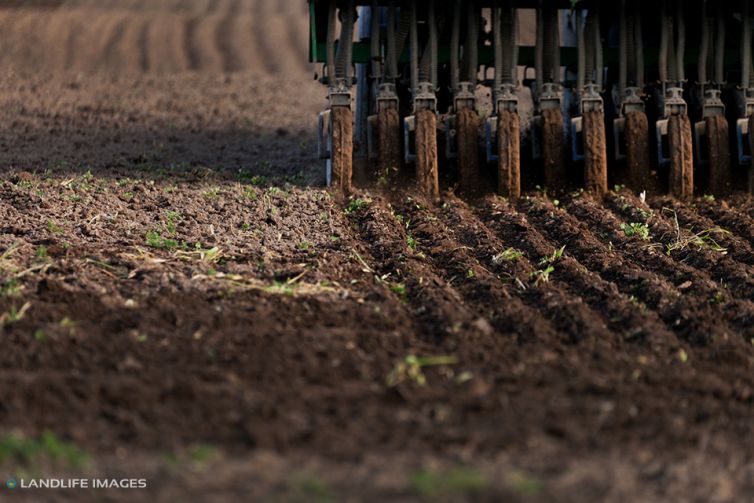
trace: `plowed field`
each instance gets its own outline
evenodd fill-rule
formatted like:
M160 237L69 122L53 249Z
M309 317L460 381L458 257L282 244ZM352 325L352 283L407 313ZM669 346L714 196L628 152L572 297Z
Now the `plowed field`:
M344 202L321 188L322 168L315 151L315 113L324 106L324 92L313 80L306 59L306 9L303 1L84 0L0 9L0 169L0 322L3 332L0 364L0 476L147 478L148 490L0 490L2 501L704 501L750 501L754 490L754 201L740 194L726 200L701 197L688 204L655 195L644 199L618 187L600 203L581 193L550 195L536 191L517 202L490 195L470 202L446 192L439 206L402 191L390 194L362 191Z

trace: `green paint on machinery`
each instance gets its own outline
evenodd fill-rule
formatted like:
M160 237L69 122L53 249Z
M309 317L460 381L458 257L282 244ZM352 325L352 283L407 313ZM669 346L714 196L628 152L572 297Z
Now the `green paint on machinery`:
M490 187L518 187L520 183L494 183L515 176L525 185L547 185L556 190L583 187L599 196L615 181L637 190L668 191L683 199L698 191L717 193L754 189L749 123L754 113L754 72L752 42L754 7L751 0L613 0L309 0L309 61L324 65L320 81L328 87L329 107L321 114L319 124L320 155L327 161L329 175L347 173L350 186L353 159L356 180L385 183L384 174L372 166L390 166L407 177L438 178L443 186L465 188L468 176ZM353 142L342 142L354 152L338 153L334 171L332 131L347 131L331 121L333 108L346 107L339 120L353 121ZM474 144L476 120L456 121L461 110L473 109L484 132L479 138L479 158L467 142ZM437 132L417 131L417 112L425 110L435 113ZM402 156L386 160L383 142L390 137L391 153L399 143ZM468 173L467 165L478 166L479 173ZM521 146L509 151L514 142Z

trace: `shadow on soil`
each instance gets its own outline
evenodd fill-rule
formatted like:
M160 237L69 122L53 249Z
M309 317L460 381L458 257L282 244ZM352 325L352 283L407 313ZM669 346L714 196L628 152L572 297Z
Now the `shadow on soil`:
M0 131L0 178L11 180L24 172L57 176L77 176L90 172L97 177L116 178L135 177L151 179L177 178L184 182L206 181L251 183L261 186L287 184L302 186L322 186L324 182L324 163L317 158L316 132L309 129L290 130L285 128L269 129L250 128L202 129L198 128L184 129L147 125L139 129L128 130L97 128L69 131L57 129L7 128Z

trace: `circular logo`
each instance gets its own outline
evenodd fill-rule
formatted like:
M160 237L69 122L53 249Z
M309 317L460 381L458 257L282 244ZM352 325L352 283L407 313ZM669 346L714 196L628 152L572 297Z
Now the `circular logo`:
M17 482L15 478L10 478L12 479L8 479L5 484L7 488L11 489L15 489L17 486Z

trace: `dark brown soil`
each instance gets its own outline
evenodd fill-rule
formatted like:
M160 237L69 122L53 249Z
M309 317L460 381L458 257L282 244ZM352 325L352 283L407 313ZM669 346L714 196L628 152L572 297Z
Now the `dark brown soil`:
M30 75L3 73L0 139L0 323L4 345L0 357L0 465L7 476L147 477L150 488L139 491L0 491L0 499L36 502L235 501L679 501L734 502L754 499L754 422L754 202L747 196L687 201L610 192L600 201L581 193L559 195L557 201L537 192L516 201L489 195L472 204L448 193L435 205L436 173L428 179L429 197L413 191L383 195L359 190L343 202L321 187L323 167L315 151L315 113L326 106L324 89L306 79L305 66L285 77L292 55L251 66L242 28L229 38L215 24L262 11L268 36L250 35L255 43L304 56L296 36L278 29L303 5L271 1L81 1L39 14L47 22L59 21L58 37L68 37L70 21L93 46L95 29L123 26L123 37L105 37L125 61L134 32L163 21L187 26L186 44L198 42L192 71L167 71L170 51L155 39L146 52L165 74L131 68L117 76L73 57L70 70L35 74L39 61L25 63L21 41L39 21L26 9L6 9L0 17L15 50L0 54L0 68L25 67ZM46 438L44 431L88 454L89 462L80 467L48 445L43 453L15 447L17 437ZM205 51L238 72L216 74L203 63ZM42 32L38 40L52 47L53 33Z

